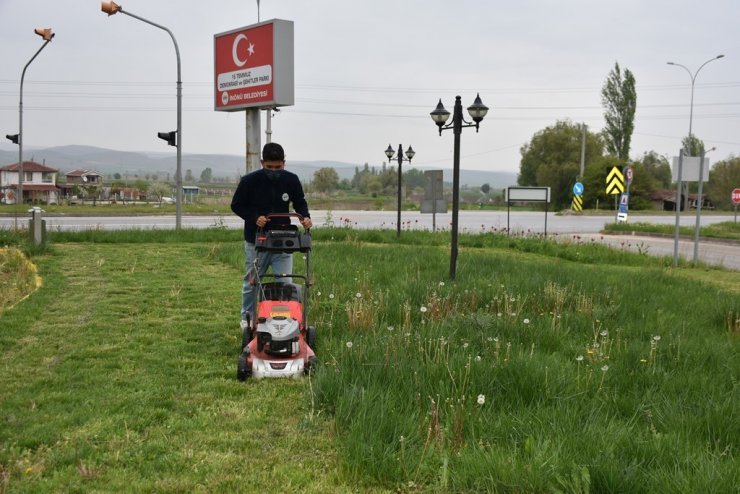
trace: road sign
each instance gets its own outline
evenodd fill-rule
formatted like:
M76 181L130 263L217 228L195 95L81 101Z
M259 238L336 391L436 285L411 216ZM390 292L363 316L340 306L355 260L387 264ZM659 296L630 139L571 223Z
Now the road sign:
M580 196L583 194L584 188L583 184L580 182L576 182L573 187L573 192L575 196Z
M626 184L629 185L632 183L633 177L634 171L633 173L633 168L630 166L625 166L624 169L624 175L626 180Z
M625 193L622 193L620 197L619 212L621 213L625 213L625 215L628 211L629 198L629 194Z
M606 194L609 195L621 194L625 191L624 178L622 173L619 168L615 166L610 171L607 176L606 181Z
M731 198L734 205L740 204L740 188L735 188L732 192Z
M617 222L622 223L626 223L627 221L628 215L629 214L620 212L617 216Z
M578 195L573 196L572 206L572 210L581 212L583 208L583 200L582 196Z

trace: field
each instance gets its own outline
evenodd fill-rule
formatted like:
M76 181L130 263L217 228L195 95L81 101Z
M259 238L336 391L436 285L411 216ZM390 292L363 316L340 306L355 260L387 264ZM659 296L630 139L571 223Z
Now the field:
M738 395L740 316L740 273L686 265L670 268L671 260L611 250L597 245L575 245L494 235L462 235L456 281L448 280L449 233L411 232L396 240L395 232L316 228L310 315L319 332L320 369L303 381L238 382L234 377L239 350L238 311L243 260L238 232L228 230L50 233L50 246L35 250L25 247L44 283L21 302L0 307L0 492L445 492L736 492L739 484L740 400ZM0 231L0 244L23 244L10 233Z

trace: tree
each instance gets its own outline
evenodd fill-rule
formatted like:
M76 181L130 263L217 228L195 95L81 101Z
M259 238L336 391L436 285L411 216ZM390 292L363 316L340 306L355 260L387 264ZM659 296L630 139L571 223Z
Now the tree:
M485 195L487 195L490 191L491 189L490 184L486 183L484 183L480 188L481 192Z
M335 169L330 167L324 167L314 172L312 184L314 189L319 192L332 192L336 190L339 182L339 176Z
M161 182L153 183L149 188L149 193L156 197L157 200L161 205L163 197L171 193L171 189L169 185Z
M192 172L192 170L187 168L184 180L187 182L193 182L194 180Z
M213 172L211 168L207 166L201 173L200 178L200 182L203 183L210 183L212 179Z
M727 209L731 209L733 206L731 199L732 189L740 187L740 157L732 157L716 163L709 172L709 178L705 190L708 197L716 208Z
M650 151L643 154L643 156L640 160L634 161L635 165L641 165L650 178L653 182L652 190L669 189L672 183L671 168L667 158L658 154L654 151Z
M602 104L605 110L604 114L606 125L603 133L607 152L625 161L629 159L629 154L632 134L634 130L634 118L636 106L635 78L629 69L625 69L623 78L617 62L607 78L602 89Z
M546 128L536 133L528 144L523 145L520 151L522 155L518 184L524 186L550 186L553 199L556 205L561 207L569 205L571 200L569 196L580 169L580 160L582 137L582 126L566 121L558 121L555 125ZM599 135L587 131L586 138L585 158L586 164L591 163L603 154L603 141Z
M694 135L690 135L683 138L682 143L682 147L686 152L688 156L700 156L705 150L705 146L702 140L698 138Z

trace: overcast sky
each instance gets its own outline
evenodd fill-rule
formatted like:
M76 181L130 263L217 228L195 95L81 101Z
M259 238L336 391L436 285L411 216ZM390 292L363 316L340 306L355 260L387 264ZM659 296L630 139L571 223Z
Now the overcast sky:
M467 108L478 93L490 110L478 133L468 128L462 134L462 168L514 172L519 171L520 149L538 131L563 119L584 123L594 132L604 126L600 90L615 62L635 73L638 99L631 155L637 158L650 149L669 157L677 154L682 136L688 135L691 77L685 69L665 64L670 60L694 70L718 54L726 55L701 69L695 83L693 133L712 148L711 162L740 154L740 37L737 30L740 8L738 0L625 0L614 2L587 0L261 0L260 20L283 19L295 22L295 105L284 109L273 118L273 140L284 144L289 160L331 160L381 165L387 145L414 146L416 166L452 168L453 133L447 131L440 137L429 115L440 98L450 112L457 94ZM0 0L0 135L18 133L19 84L23 67L44 42L32 32L37 27L51 27L57 35L28 68L24 85L24 148L80 144L130 151L173 152L155 133L176 129L176 60L173 42L165 32L126 15L105 16L97 0ZM257 0L121 0L124 10L170 28L178 41L182 63L183 97L183 153L245 154L245 113L214 112L213 35L258 22ZM4 138L0 149L18 149Z

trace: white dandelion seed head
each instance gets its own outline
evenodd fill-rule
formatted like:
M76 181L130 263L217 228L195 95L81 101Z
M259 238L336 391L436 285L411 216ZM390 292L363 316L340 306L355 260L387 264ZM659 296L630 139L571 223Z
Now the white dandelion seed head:
M482 359L483 358L479 355L477 356L476 356L475 360L476 362L480 362Z
M608 332L605 330L604 330L600 332L600 335L603 337L607 336Z
M362 298L362 294L359 292L358 291L355 295L355 297L359 299Z
M463 344L463 348L466 349L468 348L469 344L470 343L466 342Z
M605 365L600 369L604 372L608 371L609 367L608 365Z
M578 355L576 358L577 361L579 362L583 361L584 358L583 355Z
M500 312L498 312L497 315L497 317L502 317L502 313Z
M441 282L440 280L439 285L441 287L445 286L445 284L442 280Z
M422 313L426 313L428 309L426 308L428 307L422 306L420 309L420 310Z
M347 348L351 348L353 347L353 343L352 341L348 341L346 344Z
M321 296L321 292L319 290L317 293L317 297L320 297Z
M485 404L485 395L481 394L479 394L477 398L477 404L481 406Z
M328 295L330 296L329 297L330 299L334 299L335 297L333 293L332 293Z
M393 331L394 329L394 327L392 326L388 326L387 329L389 331Z
M658 341L660 341L661 337L660 335L655 335L654 337L653 335L653 340L657 342Z
M529 324L530 322L531 321L527 318L526 317L523 321L524 324Z

